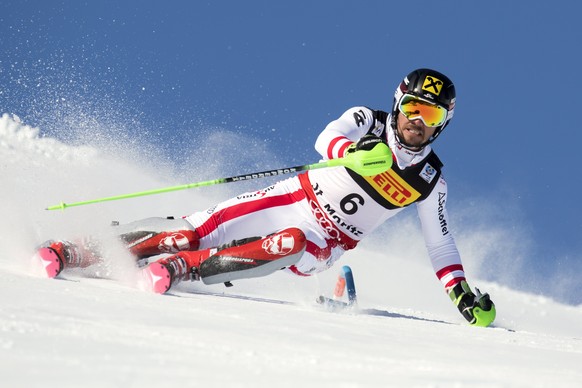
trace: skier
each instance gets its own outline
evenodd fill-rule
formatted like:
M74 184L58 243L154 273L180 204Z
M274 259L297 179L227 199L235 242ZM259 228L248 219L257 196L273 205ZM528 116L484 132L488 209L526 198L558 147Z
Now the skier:
M226 283L238 279L264 276L282 269L300 276L308 276L331 267L345 251L354 249L359 241L384 222L412 204L416 204L429 257L435 272L453 302L471 325L488 326L495 319L496 309L488 294L472 291L467 282L459 253L452 235L446 208L447 184L441 172L443 165L430 146L453 118L456 94L454 85L446 75L430 69L417 69L408 74L395 90L391 113L362 106L353 107L328 124L316 140L315 147L325 160L347 156L365 159L368 151L377 147L386 147L388 158L392 159L391 167L382 173L371 176L361 176L347 167L334 167L309 171L254 192L245 193L210 208L182 218L152 218L116 226L116 234L138 260L150 257L156 259L141 271L153 292L164 293L182 280L200 280L206 284ZM64 269L89 266L102 260L94 243L62 241L44 242L36 255L43 263L49 276L54 277Z

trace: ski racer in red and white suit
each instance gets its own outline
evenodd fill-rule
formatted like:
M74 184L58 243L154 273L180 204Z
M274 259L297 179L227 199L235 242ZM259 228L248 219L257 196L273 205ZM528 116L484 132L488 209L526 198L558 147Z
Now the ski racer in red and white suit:
M373 110L362 106L349 109L336 120L329 123L316 140L315 147L325 160L347 156L365 159L366 152L380 145L392 159L390 168L370 176L361 175L344 166L311 170L257 191L244 193L207 209L179 219L151 218L117 226L116 233L138 260L162 254L174 254L151 262L143 271L152 291L164 293L181 280L201 280L206 284L229 283L233 280L264 276L283 268L303 277L327 269L346 251L355 248L359 242L384 222L414 203L420 218L426 246L436 275L463 316L473 325L488 326L495 317L495 307L487 294L473 293L467 283L460 257L449 226L446 208L447 184L441 172L442 164L429 145L437 138L453 116L455 101L455 86L444 74L428 69L417 69L409 74L396 89L392 111ZM60 240L49 241L40 248L38 256L50 277L57 276L64 268L90 266L100 258L98 252L89 245ZM384 157L380 162L389 167Z
M291 226L299 228L306 237L306 248L299 260L286 268L301 276L327 269L347 250L355 248L358 242L384 222L412 204L416 204L428 253L437 276L464 317L473 325L488 326L495 318L495 306L487 294L473 293L467 283L460 256L449 227L446 208L447 184L441 172L442 164L430 145L448 124L453 115L455 103L455 87L444 74L428 69L419 69L410 73L396 89L392 113L361 107L351 108L338 119L330 122L318 138L314 147L326 159L342 158L349 152L358 152L359 143L367 137L386 143L392 152L393 163L390 169L374 176L361 176L347 167L339 167L313 170L254 193L248 193L221 204L205 213L198 213L186 218L194 227L200 238L200 248L206 248L251 234L262 235Z

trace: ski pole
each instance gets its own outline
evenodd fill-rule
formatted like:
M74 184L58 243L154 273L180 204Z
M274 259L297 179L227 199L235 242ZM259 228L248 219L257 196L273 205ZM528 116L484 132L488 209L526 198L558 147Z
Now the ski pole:
M79 206L91 204L158 194L218 184L270 177L303 171L329 167L342 166L349 168L361 175L366 176L377 175L389 169L392 164L392 157L391 152L388 146L382 143L376 146L371 150L358 152L359 156L355 157L356 153L352 153L343 158L334 159L323 161L317 163L258 172L205 181L138 192L107 197L84 201L69 203L60 202L60 204L47 207L46 210L64 210L69 207Z

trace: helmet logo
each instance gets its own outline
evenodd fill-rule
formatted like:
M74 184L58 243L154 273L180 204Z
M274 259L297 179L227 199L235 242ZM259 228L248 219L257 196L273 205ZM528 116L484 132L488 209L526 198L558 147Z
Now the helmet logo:
M429 92L438 96L440 94L443 84L443 82L437 78L429 75L425 79L422 88L422 90Z

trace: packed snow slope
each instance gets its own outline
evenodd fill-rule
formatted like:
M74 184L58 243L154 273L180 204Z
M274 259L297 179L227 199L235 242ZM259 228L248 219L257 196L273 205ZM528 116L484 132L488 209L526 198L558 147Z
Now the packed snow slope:
M0 387L13 387L369 387L579 387L582 376L582 306L563 305L546 296L514 290L510 284L479 280L479 267L468 254L465 263L472 285L490 293L497 306L498 317L493 328L469 327L445 295L427 260L422 240L412 216L396 220L339 262L352 266L358 290L359 308L347 312L329 312L313 302L319 294L331 295L339 267L310 278L300 278L281 273L259 279L235 282L234 288L186 283L162 297L142 291L136 285L136 270L127 254L113 250L106 266L67 274L57 279L45 279L31 273L28 262L36 244L50 238L66 238L104 232L112 220L123 222L150 216L182 215L204 208L249 186L235 184L69 209L53 212L43 210L50 205L162 187L219 177L226 162L217 155L206 155L204 168L180 169L146 146L116 139L73 145L40 135L40 131L19 122L18 118L6 115L0 119L0 164L2 217L0 224ZM482 237L463 234L458 242L462 249L474 254L485 248ZM231 137L232 144L245 143L234 134L226 132L210 135ZM262 149L258 158L274 156Z

